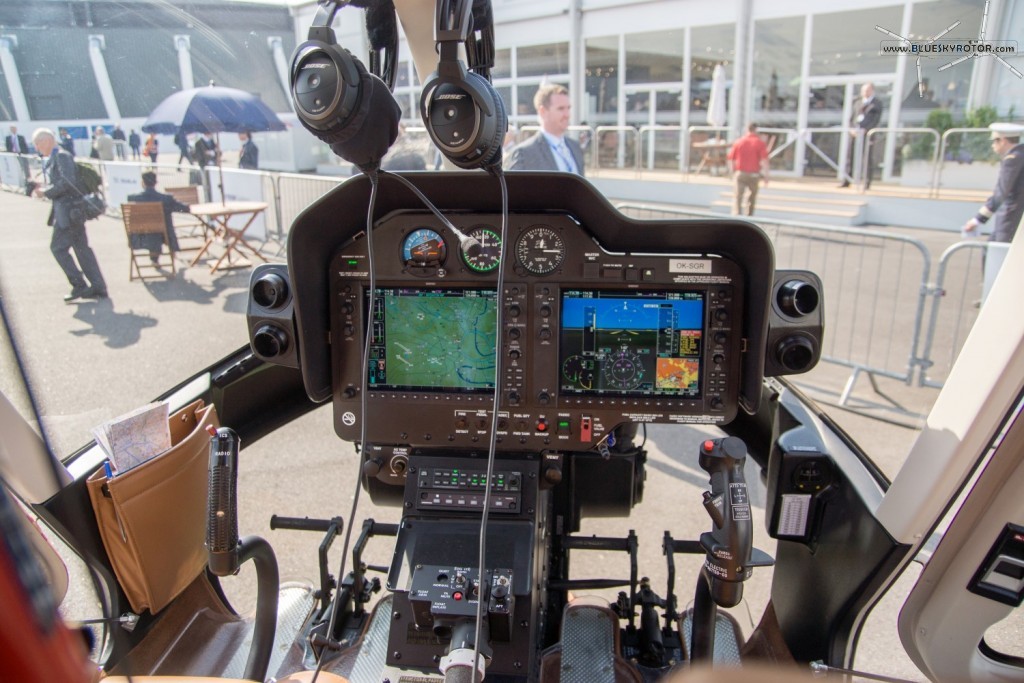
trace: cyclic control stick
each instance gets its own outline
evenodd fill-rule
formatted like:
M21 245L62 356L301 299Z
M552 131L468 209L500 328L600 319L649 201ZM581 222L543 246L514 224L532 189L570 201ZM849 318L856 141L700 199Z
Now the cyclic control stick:
M712 661L718 607L733 607L742 600L743 584L751 575L753 567L773 565L774 560L765 553L753 547L753 527L750 504L743 469L747 452L743 441L735 436L721 439L704 441L700 447L699 464L710 476L711 491L703 494L704 506L713 522L712 531L701 534L700 543L705 551L705 561L698 581L694 604L691 649L691 661Z

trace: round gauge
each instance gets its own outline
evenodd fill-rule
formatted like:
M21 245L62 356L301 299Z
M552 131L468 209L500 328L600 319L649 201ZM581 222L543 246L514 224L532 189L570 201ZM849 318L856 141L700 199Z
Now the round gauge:
M581 389L589 389L593 388L593 361L578 355L572 355L563 362L562 368L562 372L565 379L575 385L579 385Z
M602 363L602 373L607 384L611 388L621 390L631 390L641 383L643 375L643 368L640 358L633 352L626 348L622 348L607 355Z
M439 266L443 264L447 254L446 245L439 233L431 229L422 228L410 232L405 238L402 244L402 259L405 264L415 266Z
M519 262L528 272L537 275L549 274L561 266L565 256L565 246L563 240L557 232L550 228L542 226L538 226L529 229L520 236L516 248L516 255Z
M473 271L484 273L494 270L499 265L501 249L501 239L495 231L485 227L477 227L468 232L467 236L477 241L471 249L461 249L461 255L466 265Z

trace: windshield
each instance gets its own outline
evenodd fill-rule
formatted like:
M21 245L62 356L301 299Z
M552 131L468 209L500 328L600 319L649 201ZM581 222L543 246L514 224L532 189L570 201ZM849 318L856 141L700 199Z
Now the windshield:
M766 232L774 245L776 268L814 271L822 280L825 336L816 368L789 380L854 441L887 479L895 477L983 304L1019 218L986 207L1015 138L993 144L990 124L1012 117L1000 84L1018 80L997 62L988 71L930 56L922 65L878 46L930 39L954 24L948 39L976 39L988 4L982 0L894 3L867 10L851 0L821 6L801 0L765 15L738 16L744 3L727 3L728 20L705 26L698 11L675 17L645 14L624 28L619 20L632 2L605 8L570 26L520 3L495 1L495 50L490 76L507 114L510 134L501 136L506 165L524 160L539 132L559 129L569 146L549 170L584 175L603 195L631 218L680 220L743 217ZM0 160L3 244L0 248L0 299L49 444L62 461L93 441L93 428L149 402L250 343L246 314L254 266L287 263L290 226L305 207L360 171L307 130L296 116L290 79L292 52L305 41L318 6L308 2L124 2L35 0L0 4L0 115L7 144ZM402 129L384 164L396 170L450 170L420 119L420 96L425 77L400 25L393 89ZM277 435L254 486L270 487L283 469L336 473L335 453L352 449L335 438L327 408L304 423L319 439L306 451ZM370 42L361 13L347 8L334 24L338 42L367 63ZM34 419L6 339L0 387L26 419ZM655 427L648 436L666 455L656 467L679 475L669 436ZM345 472L343 498L322 503L325 518L349 501L350 474ZM752 134L765 152L733 153L733 143ZM218 111L215 125L196 125L188 107ZM496 256L487 252L469 266L482 272L494 267ZM699 482L705 475L687 465L681 476ZM253 524L268 516L253 504ZM546 101L534 96L563 85Z

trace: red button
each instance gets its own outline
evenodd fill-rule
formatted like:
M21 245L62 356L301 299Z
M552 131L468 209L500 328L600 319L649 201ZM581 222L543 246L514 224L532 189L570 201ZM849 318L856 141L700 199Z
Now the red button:
M703 441L702 447L704 452L709 453L714 450L714 442L710 440Z
M542 431L540 432L546 431L547 427L547 426L546 422L542 421L538 421L536 427L537 431Z
M459 601L463 599L463 593L458 591L457 591L453 593L453 598L457 601Z

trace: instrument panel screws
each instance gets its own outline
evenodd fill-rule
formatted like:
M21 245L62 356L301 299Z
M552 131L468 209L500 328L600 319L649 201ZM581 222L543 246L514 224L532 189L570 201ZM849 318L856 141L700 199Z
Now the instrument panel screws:
M393 619L397 621L398 620L400 620L402 614L398 611L394 611L396 612L393 612Z
M402 658L401 652L396 651L392 653L393 659L398 660Z

